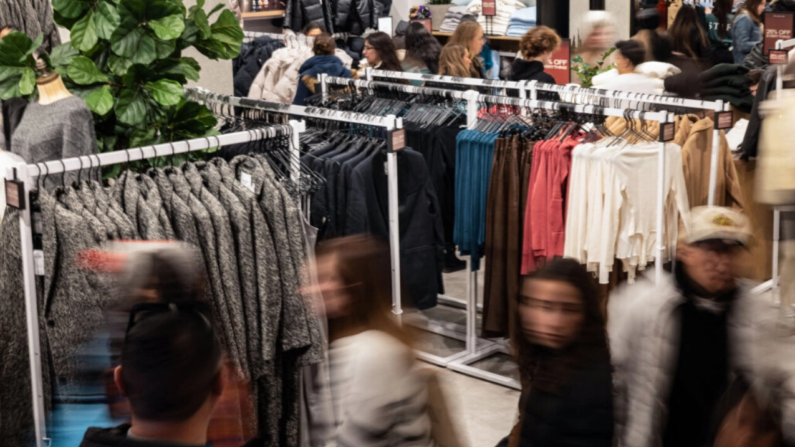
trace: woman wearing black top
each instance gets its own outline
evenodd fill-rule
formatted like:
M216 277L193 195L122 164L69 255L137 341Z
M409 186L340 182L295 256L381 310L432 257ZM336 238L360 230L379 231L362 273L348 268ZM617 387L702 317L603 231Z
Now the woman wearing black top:
M529 30L523 37L520 43L520 48L522 59L517 58L513 63L510 77L511 81L535 80L541 83L556 84L555 79L544 71L545 64L549 63L553 52L559 48L561 40L555 31L545 26L538 26ZM538 100L559 100L558 94L553 92L538 92ZM518 91L509 89L508 96L518 97Z
M503 440L503 445L526 447L552 446L561 447L612 447L614 424L612 374L606 331L606 324L601 308L598 291L590 275L582 265L571 259L556 259L525 279L522 287L513 342L522 381L522 395L520 403L520 420L508 439Z

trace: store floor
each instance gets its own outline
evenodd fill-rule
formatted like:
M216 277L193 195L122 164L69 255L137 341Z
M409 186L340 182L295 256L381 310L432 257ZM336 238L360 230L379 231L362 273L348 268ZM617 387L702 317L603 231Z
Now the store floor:
M519 397L519 391L429 364L427 366L438 372L451 413L464 441L471 447L492 447L509 433L515 422ZM424 331L418 330L413 332L417 350L443 357L447 357L463 351L466 345L463 341ZM466 322L466 311L455 307L441 304L436 307L419 313L407 313L405 321L434 321L438 323L460 325L459 329L464 330ZM497 354L470 365L484 370L518 379L518 368L508 355ZM461 271L444 275L446 296L465 300L467 287L467 271ZM478 302L482 305L483 270L478 273Z

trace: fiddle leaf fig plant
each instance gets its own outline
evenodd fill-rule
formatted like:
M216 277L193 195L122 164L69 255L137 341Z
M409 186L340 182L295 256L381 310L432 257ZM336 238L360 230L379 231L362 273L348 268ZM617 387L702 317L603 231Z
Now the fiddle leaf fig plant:
M206 13L203 0L188 9L181 0L52 0L54 21L70 31L70 41L53 49L49 57L42 55L50 69L59 73L70 92L84 99L94 115L96 135L101 152L204 136L214 133L215 119L207 107L183 98L183 85L199 79L200 67L196 59L182 55L185 50L191 47L210 59L231 59L239 55L244 35L234 14L220 5ZM34 55L41 42L41 35L35 42L23 33L13 32L0 40L0 98L27 96L35 94L36 63Z

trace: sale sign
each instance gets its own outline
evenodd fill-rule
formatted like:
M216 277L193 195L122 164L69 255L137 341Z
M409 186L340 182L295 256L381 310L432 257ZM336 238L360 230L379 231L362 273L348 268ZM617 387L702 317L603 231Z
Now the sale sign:
M561 39L561 44L558 50L554 52L547 63L545 63L544 72L552 76L555 78L555 82L560 85L571 83L571 71L570 67L571 53L571 48L569 39Z
M496 0L482 0L482 15L488 17L492 16L496 16Z
M764 15L764 44L763 51L766 56L771 49L775 49L775 45L778 40L788 40L793 38L793 22L795 14L791 12L784 12L780 13L766 12Z

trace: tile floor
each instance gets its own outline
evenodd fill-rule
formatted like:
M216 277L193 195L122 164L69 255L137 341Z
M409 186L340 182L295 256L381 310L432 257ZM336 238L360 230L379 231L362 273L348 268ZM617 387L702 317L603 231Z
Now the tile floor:
M439 372L443 389L458 429L464 442L471 447L492 447L508 434L515 422L519 395L518 391L435 366L427 365ZM415 341L418 350L442 357L446 357L465 350L465 342L424 331L415 331ZM466 325L466 312L460 309L444 305L440 305L432 309L417 313L407 315L405 321L430 319L439 322ZM497 354L471 365L479 368L518 379L518 369L508 355ZM460 271L455 273L444 275L446 296L462 299L466 298L467 271ZM478 273L479 303L482 303L482 293L483 275L482 271Z

